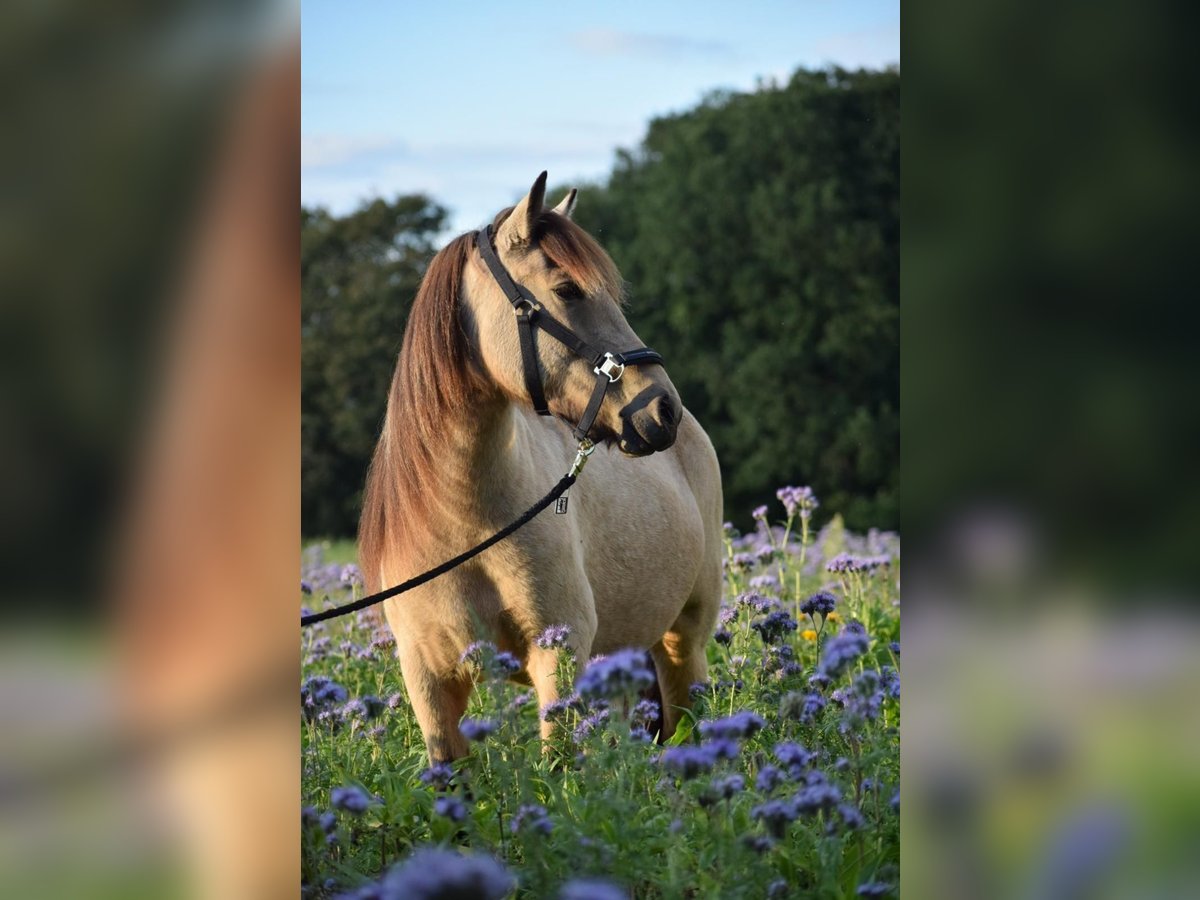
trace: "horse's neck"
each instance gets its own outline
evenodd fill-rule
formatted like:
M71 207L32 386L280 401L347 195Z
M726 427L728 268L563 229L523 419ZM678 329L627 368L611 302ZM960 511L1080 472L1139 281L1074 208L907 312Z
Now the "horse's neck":
M471 407L447 426L445 447L438 460L438 474L442 527L451 530L477 530L493 527L500 518L504 525L524 510L511 508L512 498L528 496L528 487L536 479L532 464L531 443L534 439L524 416L506 400L496 399Z

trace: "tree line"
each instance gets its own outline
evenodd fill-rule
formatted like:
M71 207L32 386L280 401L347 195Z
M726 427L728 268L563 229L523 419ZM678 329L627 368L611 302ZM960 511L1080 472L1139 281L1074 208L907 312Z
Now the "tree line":
M750 93L713 92L692 110L652 120L640 147L619 151L608 179L581 187L575 219L608 249L629 283L628 319L641 338L667 356L668 370L685 403L713 438L723 469L727 517L744 526L754 505L769 502L780 484L810 484L822 499L824 513L841 512L849 528L898 527L899 437L899 72L798 70L785 85L767 84ZM341 218L320 209L302 209L302 414L303 528L306 536L353 534L365 472L380 424L409 305L448 218L446 209L425 196L404 196L391 201L378 199Z

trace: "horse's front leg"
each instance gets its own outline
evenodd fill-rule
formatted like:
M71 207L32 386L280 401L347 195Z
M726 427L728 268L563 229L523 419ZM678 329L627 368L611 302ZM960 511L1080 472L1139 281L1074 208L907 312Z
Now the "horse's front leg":
M525 664L536 694L540 711L562 698L564 690L568 696L573 689L573 678L588 663L597 627L596 616L591 604L591 592L587 590L585 599L575 604L562 604L555 613L541 616L546 625L566 626L569 630L564 647L539 647L536 641L540 633L531 637ZM555 728L554 721L541 717L540 731L543 739L549 739ZM563 658L568 656L574 658L574 672L569 682L565 671L561 671Z
M449 762L468 755L468 745L459 728L460 721L466 709L473 685L461 672L441 676L427 665L416 647L401 649L400 660L404 683L415 715L424 738L430 763Z

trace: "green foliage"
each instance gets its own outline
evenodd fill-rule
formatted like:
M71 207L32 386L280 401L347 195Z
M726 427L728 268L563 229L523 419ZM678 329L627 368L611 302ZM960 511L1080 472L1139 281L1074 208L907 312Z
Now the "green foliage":
M636 151L620 151L607 184L583 187L575 218L610 251L631 287L630 321L644 341L662 352L683 400L710 434L722 463L727 511L743 527L750 520L735 515L769 499L774 484L810 483L853 529L897 527L899 446L899 73L799 70L786 85L743 94L715 93L693 110L654 120ZM353 534L363 481L382 413L406 314L446 213L425 197L403 197L390 204L379 199L343 219L321 211L303 211L303 527L306 535Z
M426 763L424 743L401 681L392 641L367 618L349 617L302 633L303 677L331 679L346 692L329 702L306 706L302 734L302 803L310 806L302 831L302 880L306 897L333 897L376 878L428 844L497 858L517 877L517 898L555 897L564 883L577 877L602 877L638 898L726 897L762 899L777 880L804 896L851 899L864 882L895 883L899 861L899 692L881 691L874 713L855 719L851 709L857 686L895 673L899 666L898 545L891 536L878 545L847 532L815 534L789 520L786 526L729 538L725 612L717 638L708 643L709 679L693 692L695 717L666 747L638 740L629 721L636 697L613 701L607 719L582 734L578 726L598 708L570 709L556 716L557 731L543 747L536 698L514 705L529 689L489 675L486 652L466 716L498 723L496 733L471 745L470 755L455 764L456 780L444 794L421 778ZM660 753L703 751L708 722L745 711L760 716L762 728L736 739L736 752L696 778L683 778L659 757ZM346 569L310 549L303 576L312 593L303 600L314 607L345 602ZM774 831L761 814L764 803L791 803L809 785L831 785L841 799L820 811L808 810ZM867 629L864 652L824 682L810 681L833 642L856 628L855 619ZM832 574L822 548L831 542L859 551L887 550L888 565L865 558ZM364 812L330 811L334 790L357 784L375 798ZM831 615L801 613L802 600L833 582L838 607ZM756 628L773 609L794 615L799 628L766 639ZM544 807L549 828L512 827L518 811L528 803ZM792 769L778 748L781 742L797 743L814 755ZM463 803L465 817L458 823L435 811L439 796ZM577 665L563 650L559 670L561 694L568 695ZM366 715L355 702L368 697L388 701L377 715ZM800 712L802 700L813 693L827 701L813 716ZM742 777L742 786L719 798L713 794L724 777ZM767 767L779 768L774 781L757 780ZM778 600L746 592L752 582ZM859 828L848 825L847 810L862 816Z
M366 471L386 406L388 390L407 315L427 264L435 250L434 238L444 226L446 210L420 195L373 201L347 217L334 217L323 209L301 210L302 334L302 530L307 535L349 535L355 532Z
M629 319L644 341L665 353L671 378L716 445L724 472L727 510L743 511L767 500L773 484L809 483L855 528L897 526L899 454L899 73L834 71L796 73L787 85L746 94L715 93L694 110L653 121L637 152L620 152L608 184L583 189L575 218L609 249L631 287Z

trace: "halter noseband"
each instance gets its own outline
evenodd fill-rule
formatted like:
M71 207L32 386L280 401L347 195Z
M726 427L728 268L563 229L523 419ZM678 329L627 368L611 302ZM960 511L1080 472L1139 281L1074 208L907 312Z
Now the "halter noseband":
M493 244L491 225L476 232L476 245L494 279L514 308L520 341L525 385L536 412L543 416L551 415L545 399L536 349L535 327L541 329L591 365L596 376L596 382L583 416L574 429L574 436L583 446L599 412L608 387L620 379L627 365L664 364L662 356L651 348L643 347L623 352L603 351L588 343L548 313L526 289L514 282L497 255Z

